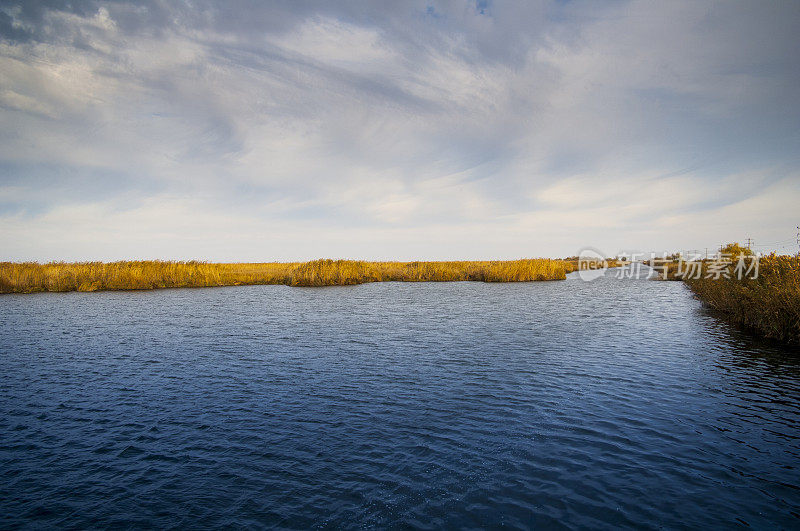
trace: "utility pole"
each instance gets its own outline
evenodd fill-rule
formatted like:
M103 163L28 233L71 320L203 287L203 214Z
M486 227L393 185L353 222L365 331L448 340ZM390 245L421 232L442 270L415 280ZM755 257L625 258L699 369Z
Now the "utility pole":
M705 258L703 259L707 260L708 258L708 247L706 247L705 250Z
M752 239L748 237L747 240L747 248L749 249L751 248L752 240Z
M796 226L797 232L796 240L798 245L798 256L800 256L800 226Z

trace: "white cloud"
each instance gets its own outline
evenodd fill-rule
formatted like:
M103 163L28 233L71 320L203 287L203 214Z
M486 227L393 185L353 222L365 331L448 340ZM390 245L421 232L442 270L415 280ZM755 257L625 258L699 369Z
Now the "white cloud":
M6 170L0 177L0 247L12 258L168 256L226 259L335 256L435 258L574 254L584 244L616 250L634 245L677 246L689 239L712 246L743 233L772 240L790 230L786 208L764 209L765 202L798 203L796 111L791 25L772 7L627 2L579 13L572 7L495 5L488 17L463 4L436 5L437 18L425 14L426 5L365 12L339 7L248 14L260 24L216 18L215 12L160 14L161 26L147 27L145 9L115 3L86 14L46 11L42 18L17 23L34 38L0 42L0 162ZM757 213L695 231L698 219L728 212L733 204ZM95 190L98 181L78 178L89 173L128 183L117 192Z

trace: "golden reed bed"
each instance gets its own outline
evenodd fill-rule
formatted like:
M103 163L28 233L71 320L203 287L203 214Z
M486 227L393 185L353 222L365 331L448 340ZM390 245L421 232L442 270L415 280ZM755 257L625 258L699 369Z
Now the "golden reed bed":
M750 250L736 243L731 243L721 248L721 253L727 258L721 265L713 258L690 263L674 262L660 265L666 269L656 278L660 280L683 280L701 301L720 312L729 320L761 336L800 346L800 256L778 255L774 253L756 258ZM736 265L740 264L747 268L744 274L737 274ZM757 270L753 268L756 261L758 266Z
M702 301L725 314L729 319L765 337L800 345L800 257L771 254L760 258L757 278L739 278L732 272L732 267L728 268L728 277L707 278L708 264L703 264L702 274L697 278L684 278L686 283Z
M43 264L32 262L18 263L0 262L0 293L14 293L116 290L135 290L165 288L271 284L298 286L322 286L345 285L386 281L466 281L507 282L559 280L575 269L575 265L569 261L544 259L523 259L510 261L391 262L373 262L346 260L320 260L290 263L220 263L168 261L81 262L75 263L54 262Z

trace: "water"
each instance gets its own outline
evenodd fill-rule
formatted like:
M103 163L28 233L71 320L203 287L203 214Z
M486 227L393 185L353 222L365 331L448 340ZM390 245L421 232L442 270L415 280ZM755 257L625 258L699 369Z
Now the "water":
M391 283L312 289L267 286L128 292L9 295L0 297L0 526L63 527L369 527L530 527L718 527L742 524L758 527L800 527L800 354L747 337L704 310L681 283L607 279L589 283L573 278L563 282L507 284L457 283Z

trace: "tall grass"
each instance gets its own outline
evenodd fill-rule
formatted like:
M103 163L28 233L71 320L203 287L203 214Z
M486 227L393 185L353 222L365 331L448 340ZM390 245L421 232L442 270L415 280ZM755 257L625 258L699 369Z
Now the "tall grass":
M0 293L13 293L116 290L220 286L258 284L280 284L294 286L315 286L348 285L369 282L392 281L465 281L508 282L564 279L566 273L573 269L566 261L543 259L524 259L511 261L396 262L374 262L343 260L318 260L300 263L222 263L159 261L91 262L74 263L54 262L43 264L32 262L20 263L0 262Z
M543 259L525 259L512 261L462 261L440 262L372 262L337 260L318 260L301 264L294 268L289 285L304 286L346 285L367 282L396 281L465 281L510 282L550 280L564 279L569 267L562 261Z
M760 258L758 276L750 279L746 274L740 279L729 269L729 279L724 276L707 278L708 264L703 264L703 273L697 278L684 278L685 283L708 305L724 313L733 321L766 337L800 345L800 257L771 254Z

